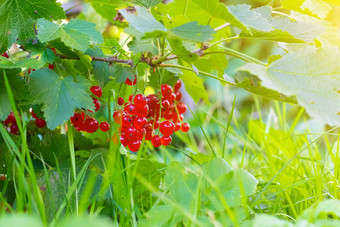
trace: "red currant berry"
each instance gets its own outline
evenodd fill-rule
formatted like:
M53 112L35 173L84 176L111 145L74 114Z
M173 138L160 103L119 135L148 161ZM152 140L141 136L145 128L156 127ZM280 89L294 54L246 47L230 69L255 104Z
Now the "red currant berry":
M95 112L97 112L100 108L100 103L98 99L92 97L94 106L95 106Z
M178 80L174 86L174 90L177 91L181 88L182 84L180 80Z
M38 118L36 114L33 110L31 110L31 114L33 118L37 119Z
M6 52L1 55L2 56L6 58L9 58L9 56L7 52Z
M171 93L170 96L167 97L167 100L171 103L173 103L175 101L176 97L177 96L173 93Z
M34 68L33 70L30 68L28 69L28 73L29 75L32 71L36 71Z
M180 102L182 99L182 93L179 91L177 91L175 92L176 98L175 100L178 102Z
M35 121L36 126L39 128L44 128L46 125L46 121L43 119L37 118Z
M53 64L49 64L48 67L49 69L54 70L54 65Z
M170 136L163 136L161 139L161 144L164 146L168 146L172 141L172 137Z
M151 140L153 136L153 131L151 130L147 130L145 136L145 140Z
M188 132L190 128L190 125L187 123L183 123L181 126L181 131L184 132Z
M13 123L10 127L10 132L15 135L17 135L19 130L18 127L19 126L15 123Z
M147 103L146 97L142 94L137 94L134 98L134 104L137 106L145 106Z
M101 87L96 85L94 87L93 85L90 89L90 90L92 93L94 95L100 98L101 97L103 92Z
M77 128L77 127L81 127L83 125L84 121L84 114L83 111L80 115L80 113L74 113L74 114L71 118L70 116L70 120L73 126Z
M175 132L179 131L181 128L181 123L177 122L176 124L175 122Z
M155 135L154 137L153 135L151 142L154 147L160 147L162 145L161 141L161 137L159 135Z
M118 124L122 124L122 118L123 112L120 110L118 110L114 112L113 115L114 121Z
M186 112L187 108L185 104L183 103L179 103L178 105L177 103L177 107L176 105L179 114L182 114Z
M134 127L138 129L142 129L145 125L147 123L147 119L144 117L138 117L134 119Z
M104 121L100 123L100 127L101 131L106 132L110 129L110 126L108 122Z
M121 144L125 147L129 144L129 140L124 136L121 136L120 138Z
M141 140L142 140L144 136L146 133L146 129L142 128L143 129L137 129L136 138L136 139Z
M132 139L136 136L137 132L137 129L135 127L131 126L130 126L126 128L125 132L128 139Z
M135 113L136 115L140 116L147 117L149 112L149 106L147 105L141 107L140 108L139 106Z
M175 126L174 123L173 123L169 121L163 121L160 125L159 129L161 133L165 136L169 136L172 135L175 130Z
M89 133L93 133L97 131L99 127L99 124L97 120L93 118L87 118L84 123L84 127L85 131L87 131Z
M131 94L129 97L128 101L129 100L130 103L133 99L133 95Z
M125 102L123 98L122 97L118 97L118 100L117 101L118 105L122 106L124 103Z
M166 84L163 84L161 87L161 93L164 98L165 98L169 97L172 93L172 89L170 85Z
M8 125L8 124L12 123L16 123L16 120L13 112L11 112L9 116L8 114L8 116L4 122L4 123Z
M136 106L133 104L131 104L129 105L125 107L124 106L124 111L132 115L136 114L137 110Z
M57 53L55 48L50 48L56 56Z
M125 82L125 83L130 86L132 86L136 84L137 80L136 74L135 76L135 80L134 78L133 83L128 77Z
M166 109L168 109L170 106L170 102L167 100L163 100L162 103L162 107Z
M127 115L124 115L122 118L122 122L121 120L122 124L122 127L125 128L131 126L133 121L131 117Z
M137 152L139 149L141 145L141 141L139 140L132 140L134 141L130 141L128 145L129 150L133 152Z

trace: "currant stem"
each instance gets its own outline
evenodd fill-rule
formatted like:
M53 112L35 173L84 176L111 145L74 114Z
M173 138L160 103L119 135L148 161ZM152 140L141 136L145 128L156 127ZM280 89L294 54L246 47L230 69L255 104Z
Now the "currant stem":
M213 75L202 71L198 71L198 73L212 78L228 84L234 86L236 86L236 84L230 81L228 81L226 80ZM177 68L185 70L194 72L194 70L192 68L179 65L167 64L160 64L159 67L170 67Z

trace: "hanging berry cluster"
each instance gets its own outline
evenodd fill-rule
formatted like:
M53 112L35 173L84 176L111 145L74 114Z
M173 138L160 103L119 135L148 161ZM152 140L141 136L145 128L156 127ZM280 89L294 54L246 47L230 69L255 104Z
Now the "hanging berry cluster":
M95 118L87 116L83 111L80 113L75 113L70 119L71 122L77 131L84 131L89 133L93 133L97 131L100 128L103 132L107 132L110 128L110 126L108 122L104 121L99 124L97 120ZM91 87L90 90L93 95L99 98L101 97L103 92L101 87L96 85ZM92 97L94 106L95 106L95 112L97 112L100 108L100 101L96 98ZM91 111L89 110L89 112L93 112Z
M171 135L175 132L180 130L187 133L191 126L187 123L181 123L183 120L183 115L186 111L187 108L185 104L181 102L182 96L181 92L179 90L181 86L181 81L177 80L173 90L170 85L164 83L161 87L161 101L157 96L153 94L146 96L142 94L130 95L129 99L126 103L123 98L119 97L117 101L118 105L123 106L123 108L114 112L113 117L115 122L121 125L120 130L120 141L123 146L127 146L133 152L137 152L141 146L141 142L143 139L151 141L154 147L167 146L171 143L172 139ZM130 86L135 84L135 81L132 82L128 79L127 79ZM156 135L157 128L162 135Z
M4 122L3 122L8 131L13 134L16 135L18 134L18 126L13 112L11 112L8 116ZM44 119L40 118L38 118L36 114L35 114L32 109L31 114L32 116L35 120L35 125L39 128L43 128L46 126L46 122Z

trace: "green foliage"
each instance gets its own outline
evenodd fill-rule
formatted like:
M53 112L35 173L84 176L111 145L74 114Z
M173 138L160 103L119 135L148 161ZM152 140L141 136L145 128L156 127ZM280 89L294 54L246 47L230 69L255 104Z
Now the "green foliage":
M38 0L24 1L12 0L1 1L0 12L0 52L5 52L12 43L16 42L18 38L23 41L34 38L34 24L37 18L44 18L50 20L57 20L65 18L65 14L60 4L55 1L45 0Z
M54 0L0 0L0 97L0 194L0 226L95 226L275 226L339 226L340 215L339 194L339 146L338 131L323 126L340 126L340 59L337 20L339 2L334 0L261 0L233 1L205 0L88 0L79 3L80 14L64 9ZM187 135L179 130L173 134L171 146L155 148L150 141L143 140L141 149L135 154L120 144L121 128L112 117L115 111L123 109L126 105L118 105L118 97L128 102L130 96L137 93L154 94L159 98L162 84L174 86L179 78L182 83L183 102L187 102L190 107L184 117L192 127ZM69 120L75 112L84 112L85 118L94 117L100 123L105 121L110 124L110 131L90 133L75 130ZM103 95L97 98L101 105L99 111L95 112L90 88L93 84L103 87ZM47 121L47 127L38 128L36 116ZM131 87L124 83L128 79L133 81L136 76L137 84ZM4 121L12 111L16 120ZM9 134L13 127L18 126L18 133ZM15 214L25 212L33 216ZM156 128L155 135L162 134ZM304 114L304 108L311 118Z
M81 108L95 110L91 100L89 91L90 83L81 76L74 77L70 76L63 78L53 71L48 69L40 69L30 74L31 81L28 84L33 103L38 104L43 104L44 117L46 118L48 128L54 129L72 116L75 108Z
M65 25L60 26L52 22L43 19L39 19L37 25L39 30L38 37L41 42L47 42L59 39L67 46L73 49L85 52L89 46L91 42L99 44L103 42L103 38L99 32L95 30L95 24L86 21L80 20L72 20Z

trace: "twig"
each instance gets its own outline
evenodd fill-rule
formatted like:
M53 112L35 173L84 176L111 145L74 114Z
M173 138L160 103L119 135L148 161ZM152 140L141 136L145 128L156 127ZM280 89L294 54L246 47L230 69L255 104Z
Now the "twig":
M231 23L226 23L214 29L215 32L223 29L231 25L229 24Z

